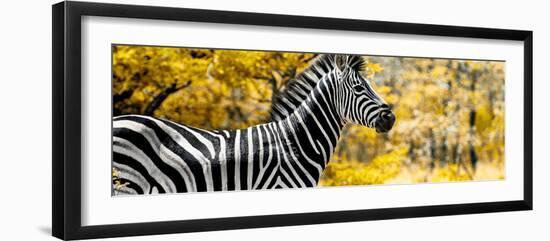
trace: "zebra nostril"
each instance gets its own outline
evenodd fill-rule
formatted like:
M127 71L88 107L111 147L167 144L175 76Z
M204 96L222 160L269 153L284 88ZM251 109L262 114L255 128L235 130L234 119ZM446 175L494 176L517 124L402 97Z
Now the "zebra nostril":
M391 125L393 125L393 124L395 120L395 115L390 111L389 111L382 113L381 117L382 119L382 120Z

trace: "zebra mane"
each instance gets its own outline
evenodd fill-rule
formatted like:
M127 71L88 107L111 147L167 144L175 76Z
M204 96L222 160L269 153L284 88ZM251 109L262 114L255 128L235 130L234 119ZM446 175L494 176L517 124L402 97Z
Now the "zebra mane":
M356 71L362 71L366 65L366 61L360 55L346 55L324 54L314 59L311 65L293 79L290 80L273 98L272 107L270 113L270 121L277 121L285 118L293 112L292 110L304 101L323 76L335 68L337 58L341 58L344 62L343 64Z

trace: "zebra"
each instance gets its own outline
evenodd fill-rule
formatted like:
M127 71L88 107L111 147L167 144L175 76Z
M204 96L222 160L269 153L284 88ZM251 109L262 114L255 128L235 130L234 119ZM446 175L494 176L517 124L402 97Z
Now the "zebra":
M378 132L387 132L393 127L395 117L391 109L374 90L361 71L365 64L363 57L352 55L323 55L315 61L309 69L326 68L325 73L317 77L318 81L312 87L309 92L292 88L307 97L292 109L288 102L283 115L278 115L278 120L238 130L206 130L176 123L171 121L142 115L126 115L113 118L113 168L117 170L118 183L124 185L113 185L113 195L173 193L315 187L333 152L343 127L350 122L373 128ZM304 81L303 75L297 78ZM301 84L296 80L296 86ZM280 103L286 103L283 99Z

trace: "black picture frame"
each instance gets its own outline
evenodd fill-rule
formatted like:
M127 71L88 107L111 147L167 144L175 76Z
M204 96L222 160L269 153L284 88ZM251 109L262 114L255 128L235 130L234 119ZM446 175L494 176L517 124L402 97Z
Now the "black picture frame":
M53 39L52 44L53 80L52 161L53 184L52 207L52 235L61 239L80 239L191 232L236 229L315 224L372 220L406 218L496 212L506 211L533 210L532 171L532 126L533 108L532 97L533 35L531 31L466 27L345 19L254 13L129 5L82 2L61 2L52 6ZM81 221L81 132L81 20L82 16L95 16L184 21L307 28L316 29L342 30L435 36L444 36L523 41L524 45L524 189L523 199L497 202L472 203L411 207L290 214L157 222L123 224L90 226L82 226Z

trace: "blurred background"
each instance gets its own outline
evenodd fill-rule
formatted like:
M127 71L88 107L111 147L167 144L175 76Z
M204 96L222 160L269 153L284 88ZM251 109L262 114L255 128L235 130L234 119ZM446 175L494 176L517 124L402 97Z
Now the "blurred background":
M373 81L374 89L392 106L397 118L395 126L389 133L380 134L368 128L356 125L347 125L344 129L335 152L321 180L320 186L362 185L371 184L437 182L504 179L504 73L505 63L498 61L484 61L373 56L364 56L368 63L363 74ZM229 129L244 128L269 121L269 113L273 96L315 59L317 54L253 51L132 46L113 45L113 115L145 114L207 129Z

